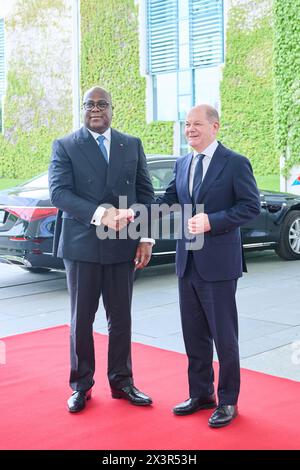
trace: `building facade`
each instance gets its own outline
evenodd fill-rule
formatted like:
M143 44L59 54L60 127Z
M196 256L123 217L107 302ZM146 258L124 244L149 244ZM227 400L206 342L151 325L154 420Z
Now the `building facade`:
M220 82L225 55L225 5L223 0L140 0L139 4L140 44L140 54L141 72L146 78L147 91L146 96L147 121L155 120L162 121L174 121L174 152L181 154L186 153L187 148L183 131L186 112L197 103L208 103L220 110Z
M8 18L0 21L0 94L5 93L3 127L0 136L0 176L27 177L47 167L52 139L80 126L81 121L80 98L81 92L97 82L111 91L115 107L113 125L121 130L141 137L146 153L165 153L184 154L188 150L184 135L184 122L186 111L195 104L209 103L219 110L222 117L221 138L224 143L250 158L256 175L278 175L280 150L276 146L276 129L274 119L274 103L279 100L274 91L274 64L273 51L274 27L277 23L275 4L280 5L279 0L116 0L109 2L101 0L12 0L15 6ZM300 0L288 0L297 12ZM12 112L18 105L18 114ZM280 47L276 61L280 60Z

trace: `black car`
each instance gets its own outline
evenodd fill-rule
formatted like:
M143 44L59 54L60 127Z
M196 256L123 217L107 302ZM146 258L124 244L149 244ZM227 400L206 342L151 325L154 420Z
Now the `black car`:
M0 191L0 262L15 264L27 270L34 272L41 272L53 269L65 269L62 260L52 256L53 237L57 210L51 203L49 197L47 172L21 185L4 191ZM279 256L286 260L295 260L300 259L300 197L290 194L262 190L261 195L261 214L249 223L242 227L242 237L244 248L248 250L257 250L274 249ZM171 180L176 157L163 155L148 155L147 160L152 182L157 195L162 194ZM161 236L156 240L150 265L174 262L176 243L175 237L166 239Z

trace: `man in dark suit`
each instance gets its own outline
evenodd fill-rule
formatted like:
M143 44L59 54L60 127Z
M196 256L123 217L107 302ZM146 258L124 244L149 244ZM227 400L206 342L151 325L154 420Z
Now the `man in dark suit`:
M180 306L183 332L188 361L188 373L190 398L173 409L175 415L187 415L203 409L216 408L209 420L210 427L219 427L229 424L237 414L237 404L240 386L240 375L238 337L238 320L235 296L238 278L242 275L243 258L240 231L240 227L260 213L260 198L249 160L217 142L216 138L219 128L219 116L215 109L207 105L200 105L191 109L187 116L184 132L193 151L184 157L178 159L175 166L175 176L163 196L156 203L177 204L184 210L183 223L183 236L178 241L176 255L176 268L179 279ZM214 393L213 348L214 341L219 361L218 407ZM190 239L195 236L203 236L204 242L202 249L196 249L196 241ZM204 211L196 213L196 204L203 204ZM189 217L187 209L192 208Z
M116 214L122 214L122 209L118 210L119 204L119 196L127 196L127 207L135 203L150 204L154 197L153 190L142 145L140 139L122 133L110 127L112 119L112 105L110 93L99 87L95 87L86 92L84 99L84 124L81 129L54 142L51 163L49 169L49 182L51 201L59 210L54 243L54 254L64 259L71 302L71 362L70 385L73 391L68 401L68 410L73 413L82 410L91 396L91 390L94 384L95 361L93 335L93 322L98 308L100 296L102 295L108 323L109 337L108 360L108 378L113 398L123 398L136 405L151 405L151 398L139 391L133 384L131 354L131 305L134 269L144 267L151 258L152 243L149 239L134 240L120 234L127 230L127 221L116 221ZM102 225L107 227L110 237L98 237L96 228ZM102 206L109 203L109 209Z

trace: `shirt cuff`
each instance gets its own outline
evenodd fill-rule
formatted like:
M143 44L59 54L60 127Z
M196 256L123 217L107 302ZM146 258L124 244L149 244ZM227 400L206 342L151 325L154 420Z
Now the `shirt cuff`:
M98 226L102 225L101 224L102 218L106 210L106 208L102 206L98 206L98 207L94 213L91 222L91 224Z
M155 240L151 238L141 238L140 241L140 243L147 242L152 244L152 246L155 245Z

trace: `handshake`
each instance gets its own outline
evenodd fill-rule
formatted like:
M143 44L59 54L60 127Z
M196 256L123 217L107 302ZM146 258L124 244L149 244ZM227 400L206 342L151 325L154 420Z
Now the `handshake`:
M116 209L115 207L111 207L108 209L106 209L101 219L101 223L106 226L116 231L119 231L125 227L129 223L134 220L134 211L131 209Z

